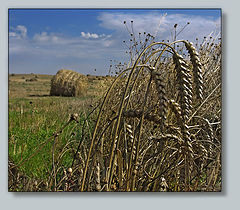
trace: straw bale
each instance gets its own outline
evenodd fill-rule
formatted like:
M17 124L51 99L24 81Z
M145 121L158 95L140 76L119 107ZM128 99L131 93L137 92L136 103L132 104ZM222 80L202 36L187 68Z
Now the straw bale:
M56 75L52 78L51 83L50 95L53 96L71 96L69 97L76 96L81 96L85 95L87 88L87 78L86 76L71 70L67 70L63 69L61 70L59 70Z

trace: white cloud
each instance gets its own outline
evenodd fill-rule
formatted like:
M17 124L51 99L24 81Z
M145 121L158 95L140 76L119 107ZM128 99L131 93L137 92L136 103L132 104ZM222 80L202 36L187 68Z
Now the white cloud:
M88 39L89 38L95 38L93 39L99 38L99 35L94 33L92 33L92 34L88 32L89 33L81 32L81 36Z
M190 23L183 32L179 34L179 39L183 39L194 40L196 37L201 38L210 34L213 30L220 31L220 18L216 20L209 17L190 15L176 14L166 15L154 12L146 14L134 14L124 13L102 12L98 19L101 21L101 26L108 29L115 30L115 35L122 39L129 39L129 33L126 28L127 27L131 34L132 31L131 26L131 21L133 21L133 27L135 35L138 35L139 32L143 33L144 32L149 33L154 36L158 35L156 38L160 40L165 39L172 40L173 26L177 23L178 25L177 30L179 31L185 26L187 22L191 22ZM126 21L126 25L122 24Z
M81 36L84 38L88 39L91 38L95 39L102 38L109 38L112 36L110 35L100 34L92 33L86 32L88 33L82 32L81 31Z
M113 53L110 47L115 42L109 38L112 36L103 34L99 35L95 34L90 34L89 38L81 37L82 36L76 37L68 37L58 34L50 33L43 31L42 33L37 33L30 39L15 39L15 35L13 31L10 35L10 40L9 49L10 55L14 54L15 55L20 55L24 52L27 55L45 56L49 57L58 58L89 58L89 55L94 56L97 58L103 58L107 53L112 54L116 54L113 48ZM85 34L87 37L88 35L86 32ZM91 37L92 39L88 39Z
M23 39L27 37L27 28L25 26L21 25L17 25L17 26L16 28L12 28L12 31L9 32L9 37L14 37L18 39Z
M17 33L13 32L9 32L9 37L17 37Z
M46 32L41 32L39 35L38 33L34 35L33 40L37 42L41 42L43 43L50 42L57 43L59 41L59 37L53 34L49 34Z
M26 27L22 25L18 25L16 28L16 31L19 31L22 37L25 38L27 35L27 28Z

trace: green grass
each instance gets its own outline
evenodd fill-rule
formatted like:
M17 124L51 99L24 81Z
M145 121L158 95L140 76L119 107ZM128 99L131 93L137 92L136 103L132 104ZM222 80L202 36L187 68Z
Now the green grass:
M16 164L30 156L35 150L58 130L67 122L71 113L78 113L80 116L83 111L76 106L77 99L71 98L48 98L31 100L22 98L24 99L10 99L9 104L9 158ZM52 149L53 141L51 141L45 145L43 149L21 167L21 171L26 175L32 177L47 178L47 169L51 168L52 160ZM57 156L61 149L71 137L71 133L76 132L75 137L76 144L81 133L81 130L76 127L76 123L71 123L68 127L67 126L58 138L57 149L59 150L55 155ZM71 153L65 153L64 164L69 167L72 159ZM80 118L80 124L83 119L84 118ZM82 101L82 98L77 100Z
M73 97L56 97L46 96L50 89L50 82L51 76L43 75L44 76L38 75L38 82L25 82L21 79L22 75L17 75L13 76L10 76L9 91L10 89L9 102L9 159L16 165L20 163L34 154L42 144L43 144L67 123L71 114L75 113L79 114L78 123L74 121L69 124L60 134L56 139L54 155L55 159L55 164L59 161L58 167L62 167L66 169L71 166L74 154L81 138L81 125L83 124L84 118L88 113L90 109L90 105L98 98L94 95L88 94L85 96L77 98ZM21 173L30 178L42 180L46 180L49 178L52 168L52 154L54 137L47 144L30 159L26 161L18 168ZM63 154L60 159L59 157L64 151L64 156ZM68 143L67 148L65 145Z

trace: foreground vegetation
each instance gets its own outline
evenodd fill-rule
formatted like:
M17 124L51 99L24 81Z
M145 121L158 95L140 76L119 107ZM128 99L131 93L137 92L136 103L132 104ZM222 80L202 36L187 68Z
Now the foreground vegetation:
M66 169L71 167L74 155L73 154L81 138L81 127L85 118L95 102L101 95L109 82L106 82L106 78L102 77L88 76L89 82L88 91L85 96L79 97L53 97L49 95L52 75L36 75L32 74L28 75L11 74L9 77L9 167L18 166L9 170L9 191L30 191L34 190L34 183L38 185L48 186L51 181L52 171L53 163L52 165L53 158L60 163L57 163ZM62 133L60 134L54 146L54 154L53 151L53 144L52 137L58 133ZM77 113L76 119L67 124L72 115ZM52 190L51 185L47 190ZM93 123L89 121L91 127Z
M11 89L15 88L10 76L9 124L9 190L14 191L177 191L221 191L221 50L221 42L213 37L205 38L201 44L194 44L184 40L176 41L172 43L156 42L151 35L147 33L145 42L141 44L133 37L130 41L130 46L129 50L131 57L129 65L118 69L116 78L110 82L108 91L103 95L94 93L98 92L96 81L84 98L40 97L27 97L21 98L11 97Z

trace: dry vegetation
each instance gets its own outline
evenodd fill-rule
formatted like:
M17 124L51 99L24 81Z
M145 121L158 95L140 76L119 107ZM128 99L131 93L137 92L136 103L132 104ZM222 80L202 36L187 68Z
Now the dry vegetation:
M193 44L185 40L174 42L178 45L179 51L173 48L174 43L152 43L144 49L130 68L120 73L105 96L101 105L89 148L88 153L81 165L82 169L74 173L78 178L80 184L78 189L82 191L199 191L219 191L221 187L221 43L216 43L204 41L199 50L199 54ZM186 50L187 55L183 57L179 53Z
M21 98L35 96L45 96L49 95L50 87L50 81L52 77L51 75L44 75L26 74L10 74L9 77L9 98ZM31 81L29 80L33 80L36 79L35 81Z
M28 98L30 99L38 97L49 97L51 92L52 84L56 82L54 78L56 75L30 74L9 74L9 99L24 98ZM92 97L98 97L102 96L113 80L113 77L106 76L82 75L84 83L84 89L83 93L78 95L79 97L83 96ZM58 84L62 89L65 87L63 83L62 87ZM75 71L69 70L64 70L67 71L73 72ZM67 87L67 82L65 84Z
M83 96L85 93L86 95L87 83L87 78L86 76L76 72L69 70L59 70L55 76L53 78L51 82L51 86L50 95L53 96Z
M72 114L68 121L40 146L52 142L52 166L49 170L49 180L32 182L21 191L152 191L221 191L221 145L222 140L221 131L221 42L211 37L205 38L201 44L194 44L184 40L172 42L154 42L154 38L147 33L145 43L139 44L133 36L130 47L131 59L129 65L124 70L120 70L105 95L84 118L80 124L78 114ZM74 145L71 149L72 159L69 167L60 164L58 159L54 158L59 139L64 132L61 132L72 122L80 125L78 130L80 134L73 144L70 137L60 152L59 158L69 149L69 145ZM18 168L14 165L9 167L11 172ZM66 78L66 85L72 87ZM22 165L27 159L16 166ZM10 178L13 183L15 178ZM41 146L37 152L41 152Z

